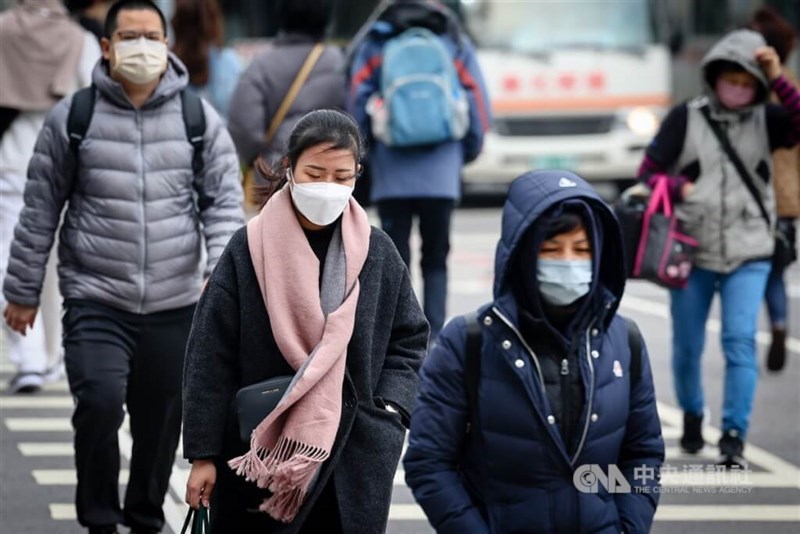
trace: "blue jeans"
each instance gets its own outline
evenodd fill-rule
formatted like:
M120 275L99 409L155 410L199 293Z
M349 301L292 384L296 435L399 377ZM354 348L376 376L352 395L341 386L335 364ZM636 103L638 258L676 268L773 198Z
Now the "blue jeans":
M787 297L784 277L785 267L773 263L768 280L765 295L765 300L770 321L772 328L785 328L787 324ZM778 219L777 223L778 227L792 244L796 239L795 219L782 217Z
M411 254L409 240L414 215L419 218L419 228L422 244L421 258L420 262L424 286L423 309L431 328L430 340L434 340L443 326L446 316L447 280L447 259L450 247L449 241L451 217L454 205L453 199L423 198L409 198L407 199L391 199L379 201L377 207L383 230L390 236L406 265L410 267Z
M785 328L787 324L787 296L784 275L785 269L777 266L773 265L770 272L766 288L765 297L770 323L773 328Z
M721 301L722 323L721 342L726 364L722 421L722 431L737 430L743 440L747 432L758 373L755 337L760 306L770 269L770 261L755 261L744 264L730 274L723 274L695 267L691 273L686 289L670 291L673 334L673 370L677 399L684 412L702 415L704 406L701 375L701 359L705 342L705 327L714 295L718 290Z

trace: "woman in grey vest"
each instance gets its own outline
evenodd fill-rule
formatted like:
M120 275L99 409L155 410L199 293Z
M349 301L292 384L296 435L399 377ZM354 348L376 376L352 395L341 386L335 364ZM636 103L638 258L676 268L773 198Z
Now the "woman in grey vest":
M673 320L673 369L677 399L684 412L684 429L680 444L686 452L697 453L705 444L701 432L704 408L701 374L701 360L705 339L705 325L714 293L721 294L722 342L726 365L719 463L729 467L744 466L743 451L758 374L755 344L757 319L768 276L774 245L775 198L769 182L772 169L771 150L796 145L800 136L800 95L784 78L778 56L761 35L748 29L729 33L709 51L702 64L706 94L672 109L646 153L639 172L640 179L651 185L658 175L669 175L671 193L686 231L700 242L687 288L671 291L671 309ZM749 179L742 175L721 145L714 128L725 132ZM767 103L771 90L779 97L780 104Z

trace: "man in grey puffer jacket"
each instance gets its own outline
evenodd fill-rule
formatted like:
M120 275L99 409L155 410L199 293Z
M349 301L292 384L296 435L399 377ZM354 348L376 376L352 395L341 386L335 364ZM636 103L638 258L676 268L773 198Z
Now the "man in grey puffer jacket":
M36 316L47 258L64 205L68 205L60 234L59 257L60 290L65 299L64 330L65 364L76 407L73 417L78 482L76 496L78 520L92 532L116 532L117 523L124 523L137 532L158 532L164 525L163 505L181 425L181 380L186 340L203 279L209 276L230 236L243 224L242 197L236 151L222 122L211 106L203 102L206 126L203 142L201 170L193 171L193 145L188 141L183 118L181 92L189 80L185 66L166 50L166 26L162 12L148 0L122 0L110 8L102 44L104 57L94 69L95 103L91 121L78 150L77 167L67 134L67 120L72 99L61 100L47 117L28 170L23 209L16 231L3 290L8 303L4 315L10 327L24 334ZM119 449L116 436L127 404L134 444L123 514L118 495ZM209 258L204 273L201 263L203 241Z

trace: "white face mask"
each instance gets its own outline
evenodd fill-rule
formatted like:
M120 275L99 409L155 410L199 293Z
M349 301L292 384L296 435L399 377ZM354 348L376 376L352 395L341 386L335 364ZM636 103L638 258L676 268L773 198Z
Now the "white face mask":
M291 169L287 169L287 174L293 202L300 213L311 222L319 226L326 226L332 223L342 214L348 203L353 192L353 187L329 182L316 182L299 184L295 182Z
M116 42L113 46L115 60L113 69L130 82L138 84L145 84L151 82L157 78L166 70L168 56L167 47L164 42L151 40L140 37L139 39Z

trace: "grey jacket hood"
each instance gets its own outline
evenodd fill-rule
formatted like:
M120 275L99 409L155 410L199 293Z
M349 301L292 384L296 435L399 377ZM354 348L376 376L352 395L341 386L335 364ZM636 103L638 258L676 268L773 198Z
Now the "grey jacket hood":
M168 65L156 89L142 107L142 109L157 106L177 94L189 84L188 70L178 57L170 52L168 56ZM109 62L101 58L96 65L92 74L92 82L105 97L116 105L126 108L133 107L121 84L113 79L109 72Z
M755 51L760 47L768 46L762 35L754 31L742 29L729 33L713 46L706 55L701 63L705 92L713 102L718 103L714 86L714 82L711 78L714 74L713 64L720 61L724 61L738 64L757 79L760 87L756 97L752 105L745 109L749 109L766 101L770 92L769 82L755 58Z

